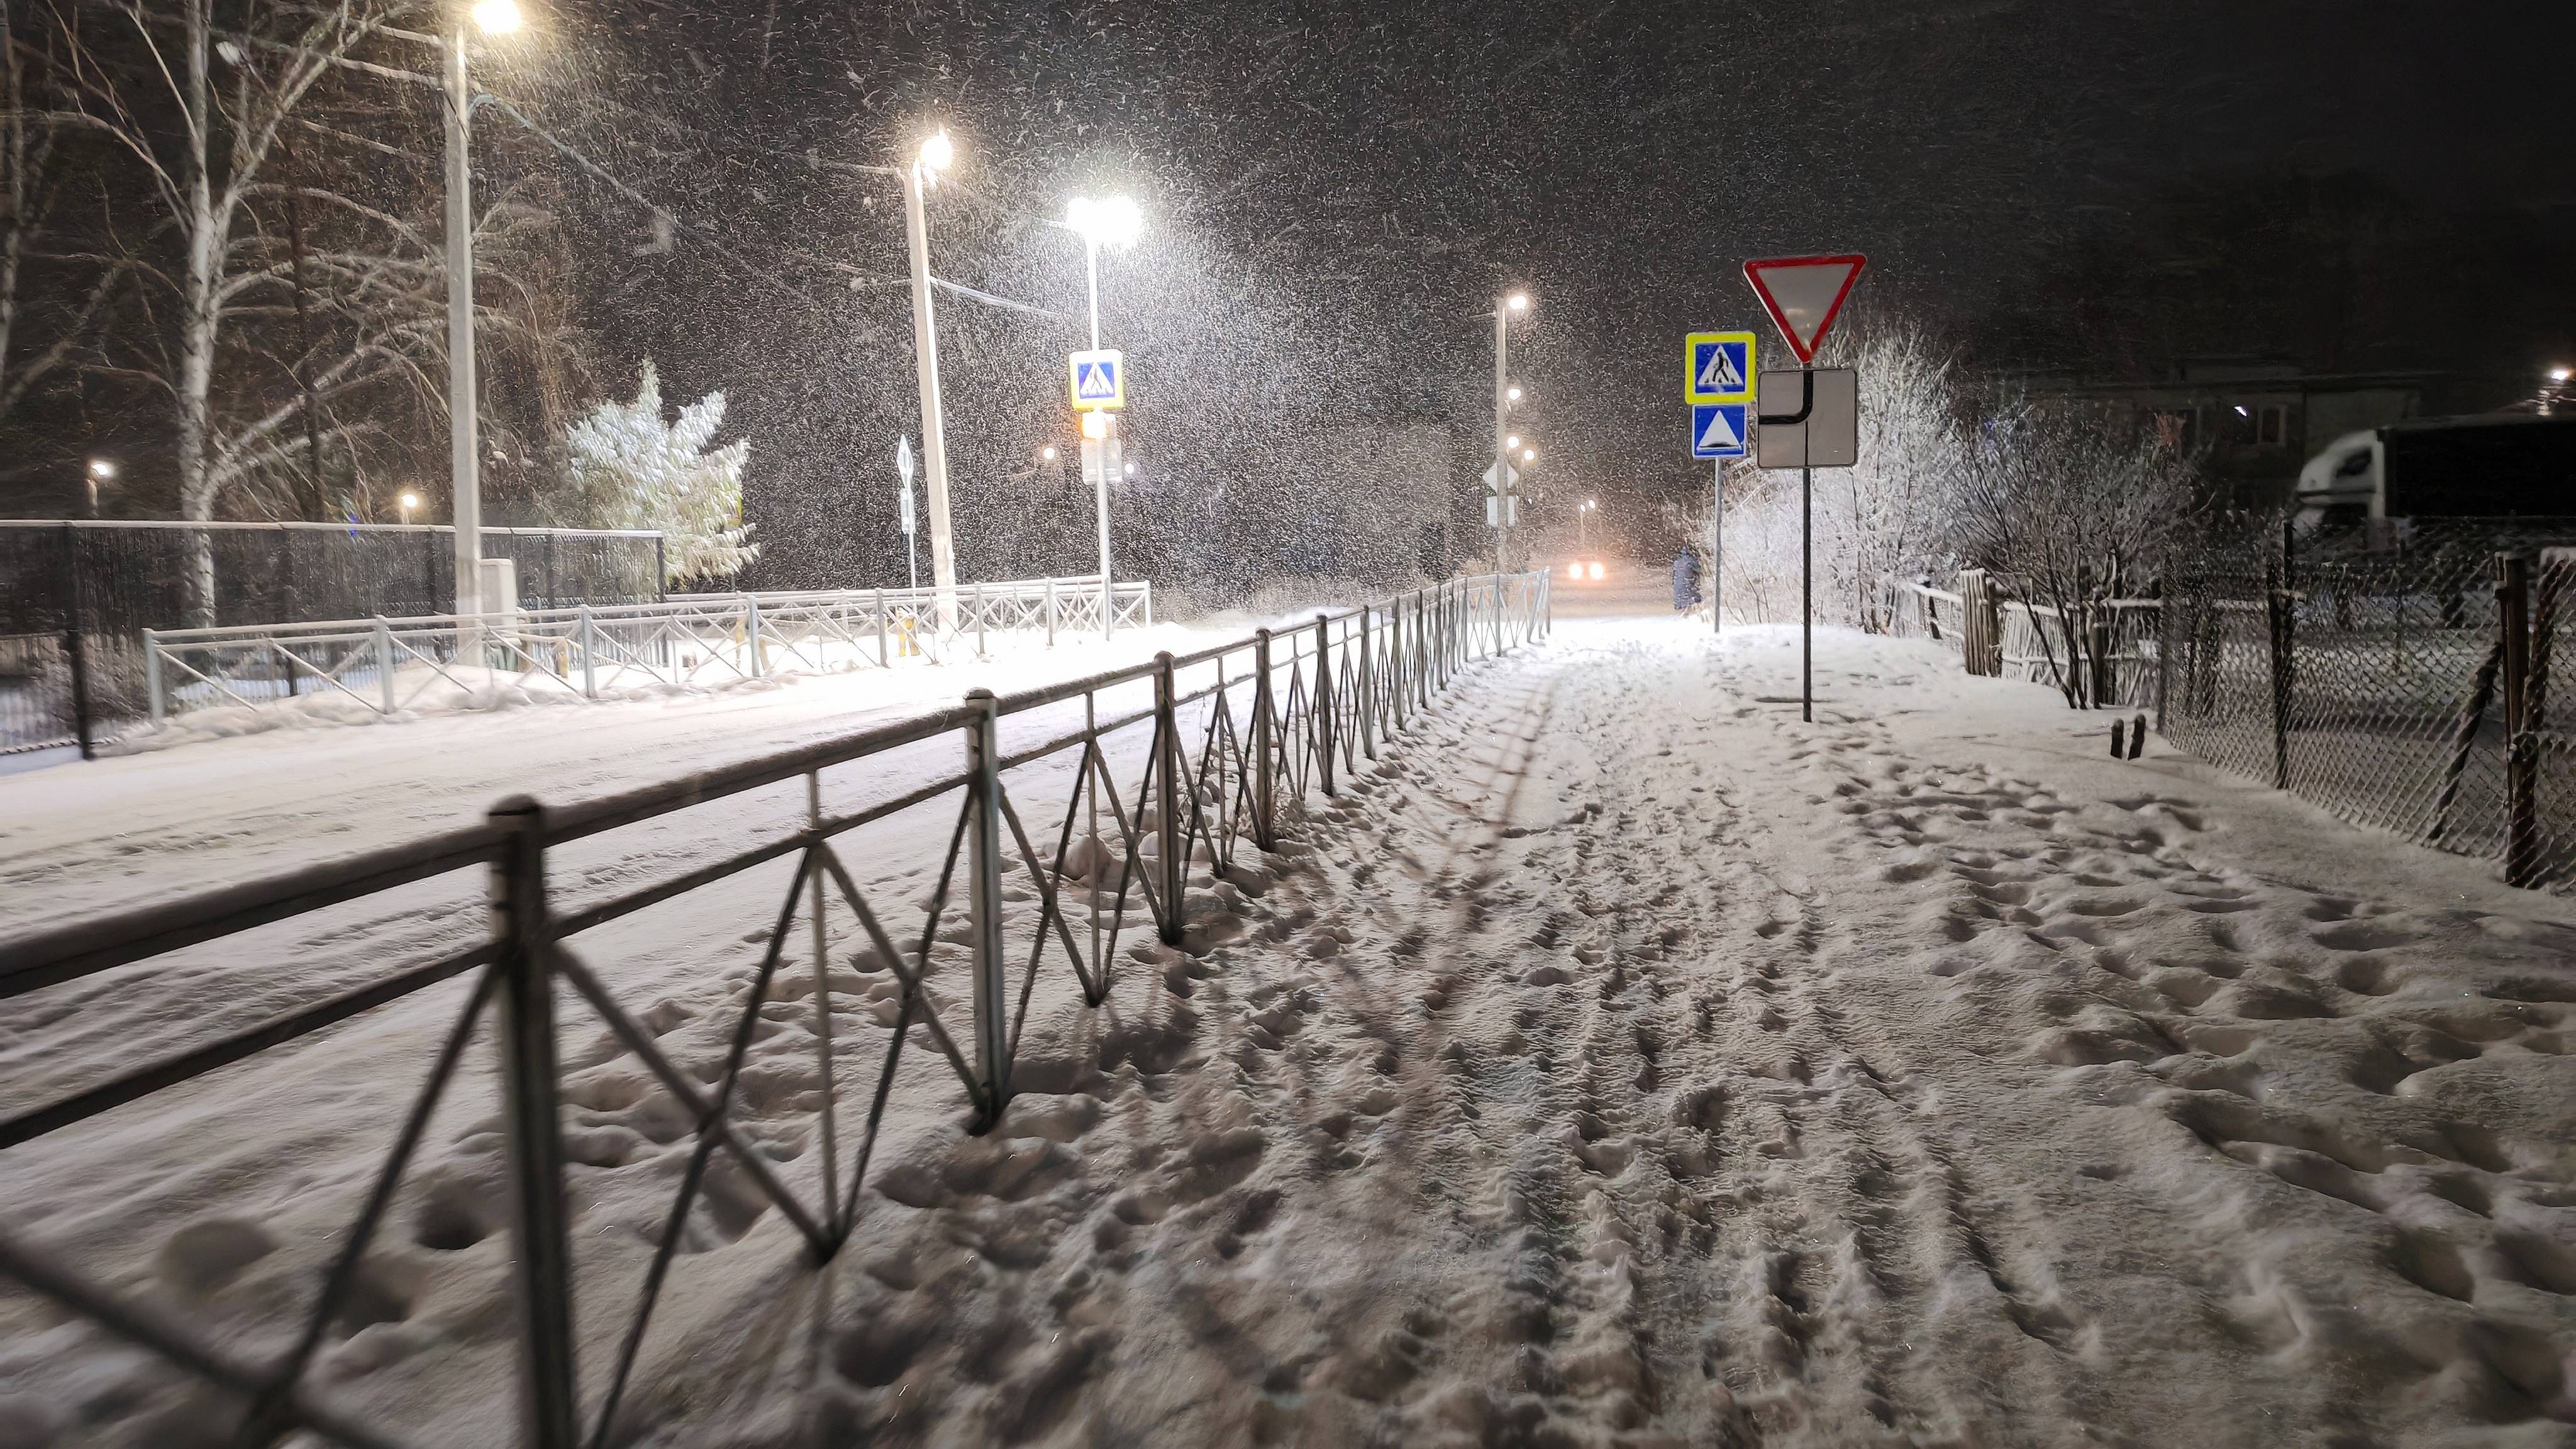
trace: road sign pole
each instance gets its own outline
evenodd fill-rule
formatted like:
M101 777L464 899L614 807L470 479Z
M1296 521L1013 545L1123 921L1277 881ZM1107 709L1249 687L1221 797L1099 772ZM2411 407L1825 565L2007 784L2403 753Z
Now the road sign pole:
M1713 495L1710 599L1713 623L1713 633L1722 636L1723 501L1723 480L1724 464L1722 460L1713 460Z
M1812 466L1802 464L1802 719L1811 724L1813 719L1812 676Z

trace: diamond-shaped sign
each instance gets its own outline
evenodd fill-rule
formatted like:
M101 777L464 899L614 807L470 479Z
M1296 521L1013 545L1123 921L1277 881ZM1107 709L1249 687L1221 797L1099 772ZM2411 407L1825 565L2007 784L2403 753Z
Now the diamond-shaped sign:
M1791 349L1802 363L1811 363L1867 261L1862 254L1750 260L1744 264L1745 275Z

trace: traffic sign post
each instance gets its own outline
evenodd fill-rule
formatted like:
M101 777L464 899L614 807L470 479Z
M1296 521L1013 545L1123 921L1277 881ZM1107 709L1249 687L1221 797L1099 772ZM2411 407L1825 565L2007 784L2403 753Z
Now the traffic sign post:
M1746 278L1803 368L1797 384L1800 401L1789 410L1758 414L1766 438L1760 465L1770 466L1769 432L1774 426L1799 428L1798 463L1802 476L1802 719L1813 720L1812 659L1813 588L1812 547L1812 471L1823 459L1817 455L1825 438L1817 411L1820 381L1811 364L1867 261L1861 253L1749 260L1743 265ZM1856 375L1851 385L1851 425L1856 458ZM1783 406L1778 394L1786 374L1774 374L1772 407ZM1837 466L1849 466L1854 457L1847 457ZM1829 370L1851 375L1850 369Z
M1497 531L1499 556L1501 531L1518 527L1517 506L1520 499L1516 488L1521 476L1518 469L1505 462L1497 461L1481 475L1488 491L1486 499L1487 526Z
M1722 632L1722 480L1725 460L1746 457L1758 384L1758 338L1750 331L1689 332L1684 339L1684 400L1689 407L1691 452L1693 458L1712 460L1713 480L1709 594L1714 632Z

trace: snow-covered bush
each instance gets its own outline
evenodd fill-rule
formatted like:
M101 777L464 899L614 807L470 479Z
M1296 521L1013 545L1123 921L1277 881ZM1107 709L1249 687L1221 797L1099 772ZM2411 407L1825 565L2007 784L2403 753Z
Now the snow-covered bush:
M567 429L567 450L572 481L593 527L663 531L669 581L722 578L746 566L759 551L742 519L742 479L750 443L743 439L708 450L725 417L725 395L719 391L679 410L676 420L665 421L656 368L647 360L633 402L605 401Z

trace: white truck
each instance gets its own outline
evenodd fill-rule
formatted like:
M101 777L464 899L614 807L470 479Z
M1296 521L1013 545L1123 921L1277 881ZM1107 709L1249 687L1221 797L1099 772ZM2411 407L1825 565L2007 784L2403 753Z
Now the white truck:
M2303 466L2295 492L2301 509L2311 520L2331 524L2394 518L2439 517L2576 517L2576 415L2494 414L2410 420L2338 437Z

